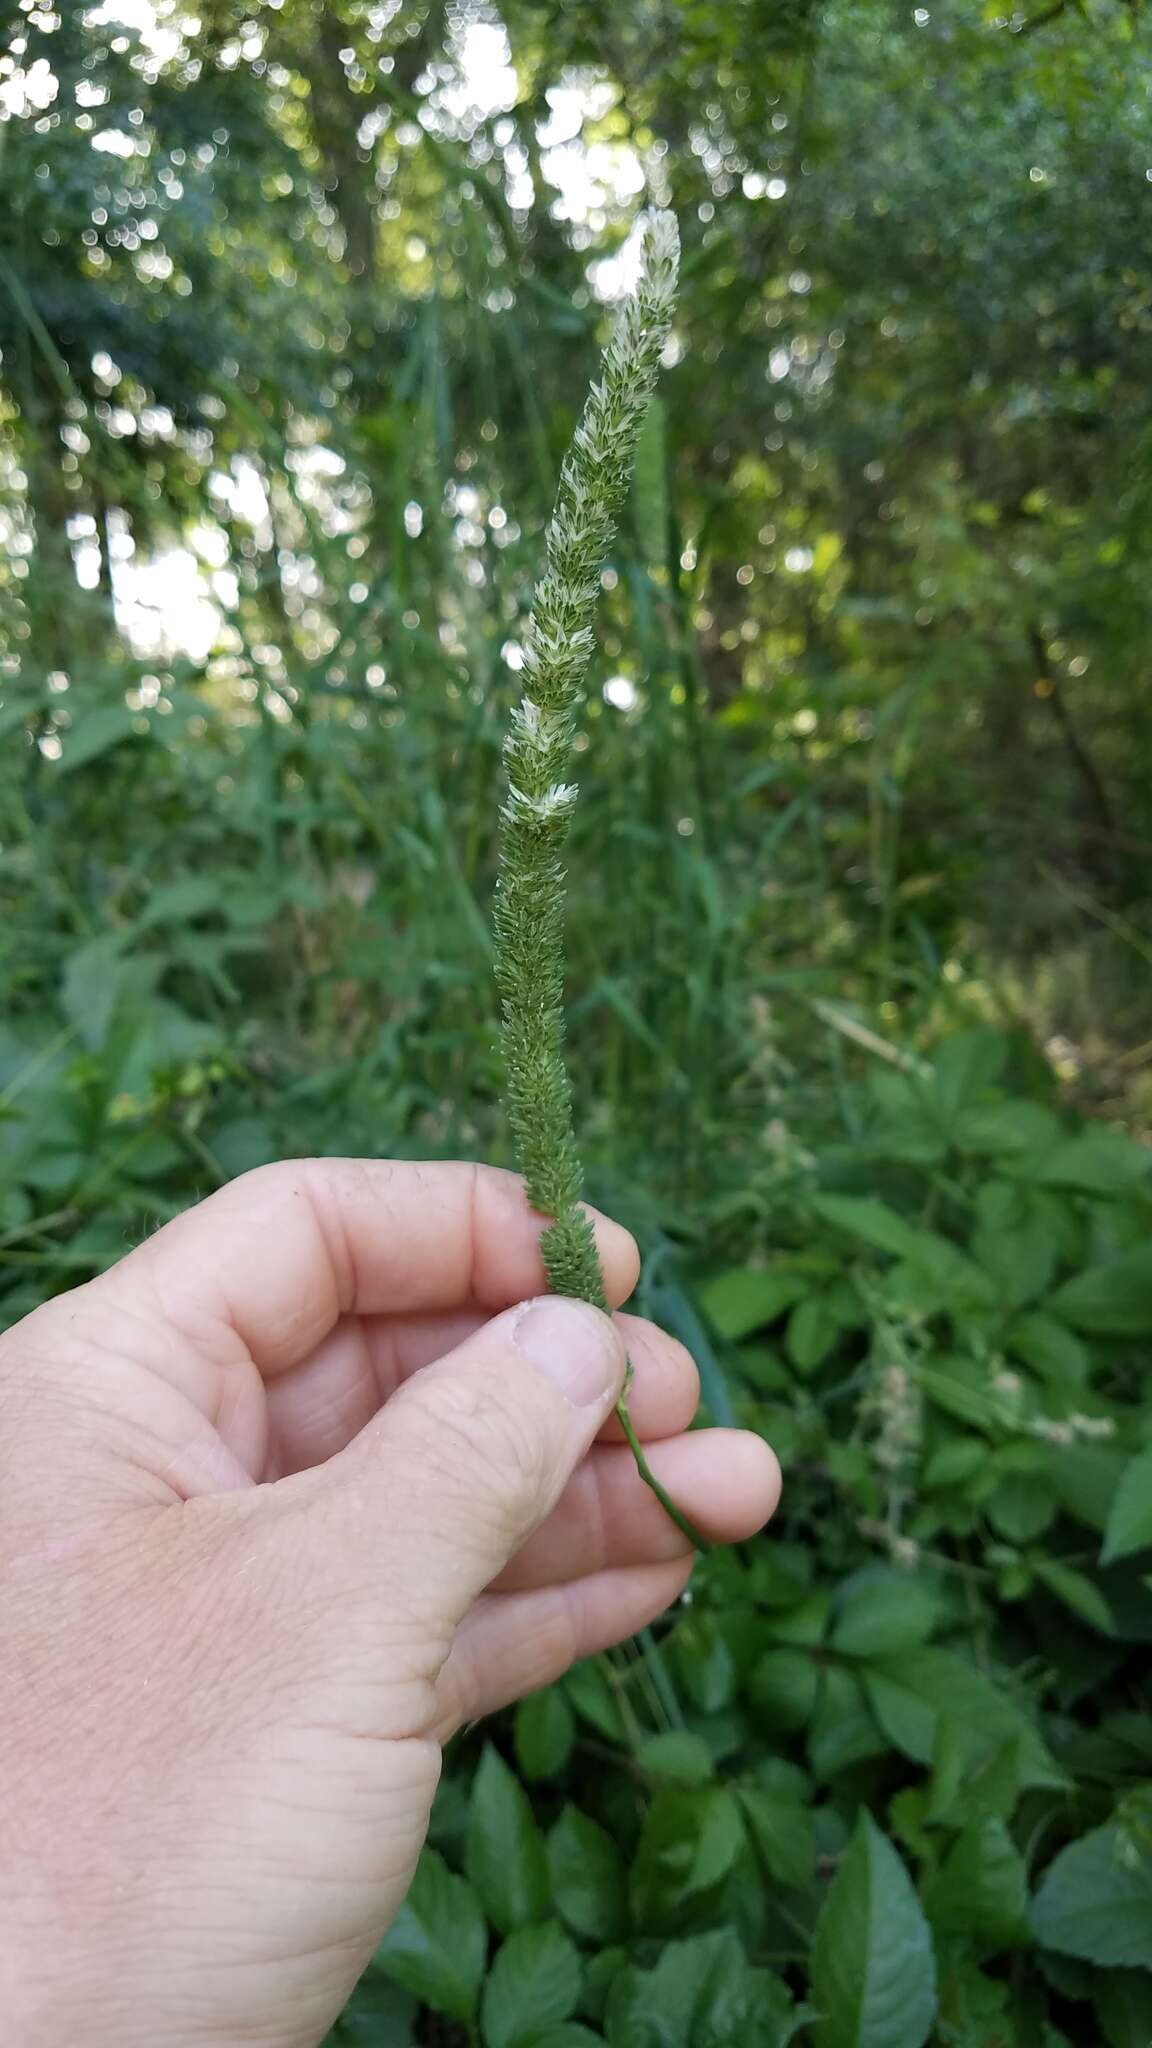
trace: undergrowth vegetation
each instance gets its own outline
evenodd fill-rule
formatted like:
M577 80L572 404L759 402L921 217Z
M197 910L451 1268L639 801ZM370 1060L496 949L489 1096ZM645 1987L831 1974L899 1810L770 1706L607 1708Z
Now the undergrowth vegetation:
M251 1165L307 1152L508 1159L490 930L507 716L522 695L526 619L554 477L600 340L640 189L678 212L685 251L681 308L602 588L569 849L568 1042L590 1195L637 1231L646 1256L638 1303L691 1347L708 1418L762 1430L785 1468L780 1515L754 1544L703 1558L684 1603L654 1631L454 1745L414 1892L334 2034L332 2048L783 2048L1148 2048L1152 2038L1152 1181L1149 1174L1149 646L1152 48L1139 6L1041 7L1033 24L946 5L899 20L867 1L705 4L204 4L193 34L181 8L10 9L0 81L0 741L0 1312L6 1321L112 1261L148 1229Z

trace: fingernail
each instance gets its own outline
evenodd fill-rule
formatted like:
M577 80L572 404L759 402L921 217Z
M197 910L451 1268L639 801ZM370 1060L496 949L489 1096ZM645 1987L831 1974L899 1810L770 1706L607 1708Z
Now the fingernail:
M610 1318L588 1304L562 1297L545 1297L526 1305L517 1319L512 1334L514 1346L577 1408L602 1406L609 1395L616 1393L623 1380L624 1362L623 1346Z

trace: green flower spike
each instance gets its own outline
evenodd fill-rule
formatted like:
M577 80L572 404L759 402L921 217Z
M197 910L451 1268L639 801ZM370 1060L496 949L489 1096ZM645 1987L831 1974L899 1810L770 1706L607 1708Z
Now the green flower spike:
M544 1260L553 1291L607 1307L592 1227L580 1204L584 1177L573 1130L570 1083L563 1060L564 884L562 854L578 791L563 779L570 760L576 705L594 645L593 622L602 570L631 478L643 419L653 392L674 306L680 240L673 215L657 210L647 220L640 283L621 309L561 471L558 494L546 537L546 566L535 592L522 663L525 691L505 747L510 789L502 811L502 845L495 911L496 974L501 1003L506 1102L519 1164L532 1206L552 1219L541 1239ZM641 1475L677 1526L700 1549L704 1542L651 1472L628 1413L627 1385L616 1410Z

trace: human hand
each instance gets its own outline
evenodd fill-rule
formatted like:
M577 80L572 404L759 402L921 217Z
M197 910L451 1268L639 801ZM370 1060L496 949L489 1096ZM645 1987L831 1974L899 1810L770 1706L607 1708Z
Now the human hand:
M680 1593L692 1566L686 1543L639 1480L612 1414L630 1352L632 1416L658 1476L699 1527L722 1541L751 1535L775 1507L779 1472L767 1446L742 1431L685 1432L698 1396L688 1353L647 1323L539 1294L545 1284L535 1218L514 1176L471 1166L309 1161L264 1168L235 1182L161 1231L101 1278L43 1306L0 1340L0 2001L13 2048L237 2048L316 2048L406 1892L424 1837L444 1740L457 1726L555 1678L573 1661L640 1629ZM623 1229L595 1218L609 1300L626 1300L638 1274L635 1247Z

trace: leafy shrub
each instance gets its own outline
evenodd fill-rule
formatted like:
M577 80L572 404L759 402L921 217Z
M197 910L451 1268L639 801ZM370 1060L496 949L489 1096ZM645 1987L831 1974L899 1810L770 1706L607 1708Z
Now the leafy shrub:
M413 1894L335 2033L335 2042L469 2041L495 2048L733 2048L803 2039L818 2048L975 2048L1098 2040L1123 2048L1152 2039L1152 1730L1147 1672L1152 1628L1152 1469L1145 1361L1152 1320L1148 1153L1124 1135L1062 1116L1030 1063L1004 1035L976 1029L946 1039L931 1065L879 1066L847 1101L852 1139L801 1152L775 1248L693 1274L709 1400L770 1437L785 1464L785 1499L773 1529L743 1550L709 1555L660 1637L584 1666L500 1725L457 1745ZM665 1272L665 1298L694 1311Z

